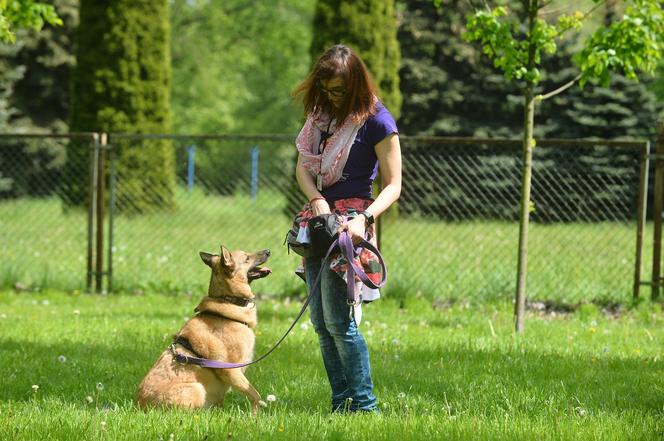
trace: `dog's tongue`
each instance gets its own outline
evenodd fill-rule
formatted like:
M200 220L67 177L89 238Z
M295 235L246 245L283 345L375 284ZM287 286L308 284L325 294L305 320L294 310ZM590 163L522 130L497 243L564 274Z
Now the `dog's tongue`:
M271 274L271 269L270 269L266 267L254 267L249 273L249 275L252 280L265 277Z

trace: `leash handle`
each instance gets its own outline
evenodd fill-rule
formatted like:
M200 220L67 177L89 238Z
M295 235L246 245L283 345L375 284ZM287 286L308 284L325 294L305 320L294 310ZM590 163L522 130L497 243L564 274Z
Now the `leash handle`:
M363 240L355 247L350 236L346 231L342 231L339 236L338 244L342 252L348 263L346 276L347 282L347 303L356 305L357 301L355 294L355 275L367 286L374 289L384 286L387 280L387 269L383 258L377 248L367 241ZM373 253L377 258L381 267L382 277L380 281L376 283L369 278L362 267L355 262L355 256L360 254L362 249L366 249Z

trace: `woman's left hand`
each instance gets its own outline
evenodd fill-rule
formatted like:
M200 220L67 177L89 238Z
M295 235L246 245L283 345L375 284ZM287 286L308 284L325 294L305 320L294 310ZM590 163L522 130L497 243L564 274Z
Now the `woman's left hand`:
M340 231L347 231L355 245L359 243L365 239L366 226L365 225L365 217L361 215L354 217L347 222L342 224L340 227Z

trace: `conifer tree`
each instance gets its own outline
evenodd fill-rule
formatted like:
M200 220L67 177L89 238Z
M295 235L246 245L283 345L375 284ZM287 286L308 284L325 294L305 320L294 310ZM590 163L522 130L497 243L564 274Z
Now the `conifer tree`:
M76 67L73 77L71 116L71 131L149 133L168 133L172 127L169 106L170 92L169 17L167 0L155 0L147 2L137 2L130 0L80 0L80 24L77 36ZM122 193L117 195L120 210L141 213L159 207L172 207L175 182L173 149L169 143L151 141L140 146L134 145L129 148L119 148L117 171ZM76 170L82 178L80 184L69 188L68 202L79 205L85 200L87 168ZM87 167L85 150L71 146L69 165L74 168Z
M0 132L67 133L68 125L69 77L74 63L72 39L78 20L78 0L51 0L61 25L38 28L18 28L12 35L13 43L0 43ZM15 140L4 140L0 156L0 199L27 196L51 196L57 188L53 185L60 179L66 156L62 142L54 139L43 139L38 142Z
M521 104L517 97L519 91L492 68L490 61L475 47L461 38L463 20L473 9L471 4L464 0L443 0L437 8L431 0L403 0L398 37L402 52L402 66L400 72L400 86L405 98L399 123L401 131L409 135L508 137L516 135L520 129L521 122L516 115ZM505 99L511 95L516 99Z
M394 0L318 0L314 17L314 31L311 52L314 62L328 47L339 43L348 45L363 59L379 87L382 101L395 118L399 118L402 100L399 86L400 48L396 37L397 29Z

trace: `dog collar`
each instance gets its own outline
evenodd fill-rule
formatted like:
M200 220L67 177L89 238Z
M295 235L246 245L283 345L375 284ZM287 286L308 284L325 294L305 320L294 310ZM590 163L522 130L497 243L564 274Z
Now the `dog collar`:
M209 296L208 294L208 298L221 303L230 303L238 306L245 307L249 306L251 304L255 306L255 300L250 298L234 296Z

